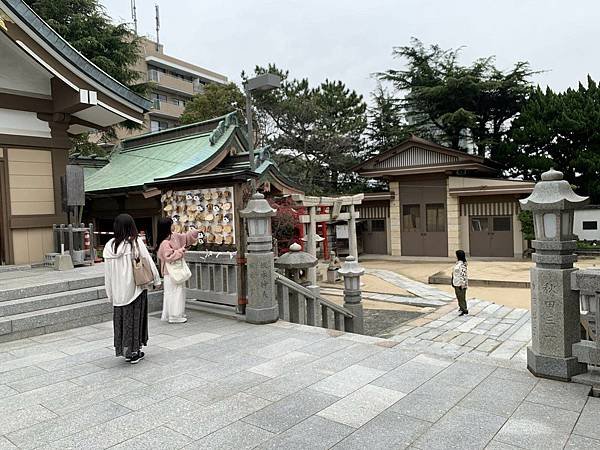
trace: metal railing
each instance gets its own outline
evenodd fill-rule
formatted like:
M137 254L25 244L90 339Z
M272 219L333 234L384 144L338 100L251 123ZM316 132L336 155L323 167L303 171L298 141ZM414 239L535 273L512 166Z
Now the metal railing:
M295 323L315 326L343 331L347 329L352 329L352 323L354 316L350 311L314 293L309 289L276 272L275 282L276 296L279 307L280 319Z
M580 319L582 330L582 341L573 345L573 352L580 362L583 362L593 366L600 366L600 330L598 325L598 321L600 308L600 270L596 269L581 269L573 273L571 283L572 289L579 292L580 312Z
M187 299L193 299L208 302L233 306L237 305L238 298L237 291L237 274L238 268L236 258L232 258L230 254L215 254L211 252L201 251L188 251L185 258L192 273L192 277L187 283L187 291L186 295Z

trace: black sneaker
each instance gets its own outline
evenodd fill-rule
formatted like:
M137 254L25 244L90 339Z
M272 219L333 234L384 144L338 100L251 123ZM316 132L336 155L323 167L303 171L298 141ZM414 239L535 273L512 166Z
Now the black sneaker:
M469 310L461 310L459 314L459 316L467 315L469 314L468 311Z
M138 352L140 353L133 356L132 357L129 362L132 364L136 364L144 358L145 354L144 352Z
M132 358L133 357L128 356L130 357L125 357L125 361L128 362L130 362Z

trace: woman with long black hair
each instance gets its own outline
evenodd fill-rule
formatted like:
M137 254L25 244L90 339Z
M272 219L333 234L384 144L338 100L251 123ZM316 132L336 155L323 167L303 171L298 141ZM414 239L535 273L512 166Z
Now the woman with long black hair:
M462 250L457 250L456 255L457 261L452 272L452 285L454 288L459 306L460 317L461 316L469 314L467 305L466 296L468 285L467 262L465 252Z
M143 258L151 270L154 278L153 282L154 286L160 286L161 282L158 271L143 241L138 235L138 230L132 217L127 214L120 214L115 219L113 225L114 237L104 246L103 257L105 261L105 284L107 297L113 302L114 345L117 356L124 356L131 364L135 364L145 357L141 347L147 345L148 337L148 327L147 290L146 286L137 286L135 281L133 268L134 258Z

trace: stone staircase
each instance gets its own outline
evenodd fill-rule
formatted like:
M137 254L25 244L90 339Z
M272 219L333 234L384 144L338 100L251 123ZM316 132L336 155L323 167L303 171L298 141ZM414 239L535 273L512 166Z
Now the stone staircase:
M0 342L15 340L112 320L112 305L105 296L103 267L97 266L93 268L79 269L67 272L57 272L45 269L33 269L17 272L5 273L0 276ZM149 292L149 311L160 309L162 302L162 291Z
M73 280L56 280L42 283L38 285L5 289L0 290L0 342L24 338L106 321L112 319L112 306L106 297L104 287L104 276L96 275Z

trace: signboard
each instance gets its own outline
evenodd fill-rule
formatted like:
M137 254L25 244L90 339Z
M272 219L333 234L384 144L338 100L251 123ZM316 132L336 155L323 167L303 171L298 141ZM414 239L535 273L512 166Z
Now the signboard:
M336 225L336 238L339 239L347 239L349 238L348 225L346 224L339 224L341 225Z
M213 246L235 245L235 211L233 195L233 186L224 188L203 189L180 191L169 191L162 195L161 199L165 216L172 217L176 232L186 232L193 228L199 230L199 237L198 242L199 246L209 248Z

